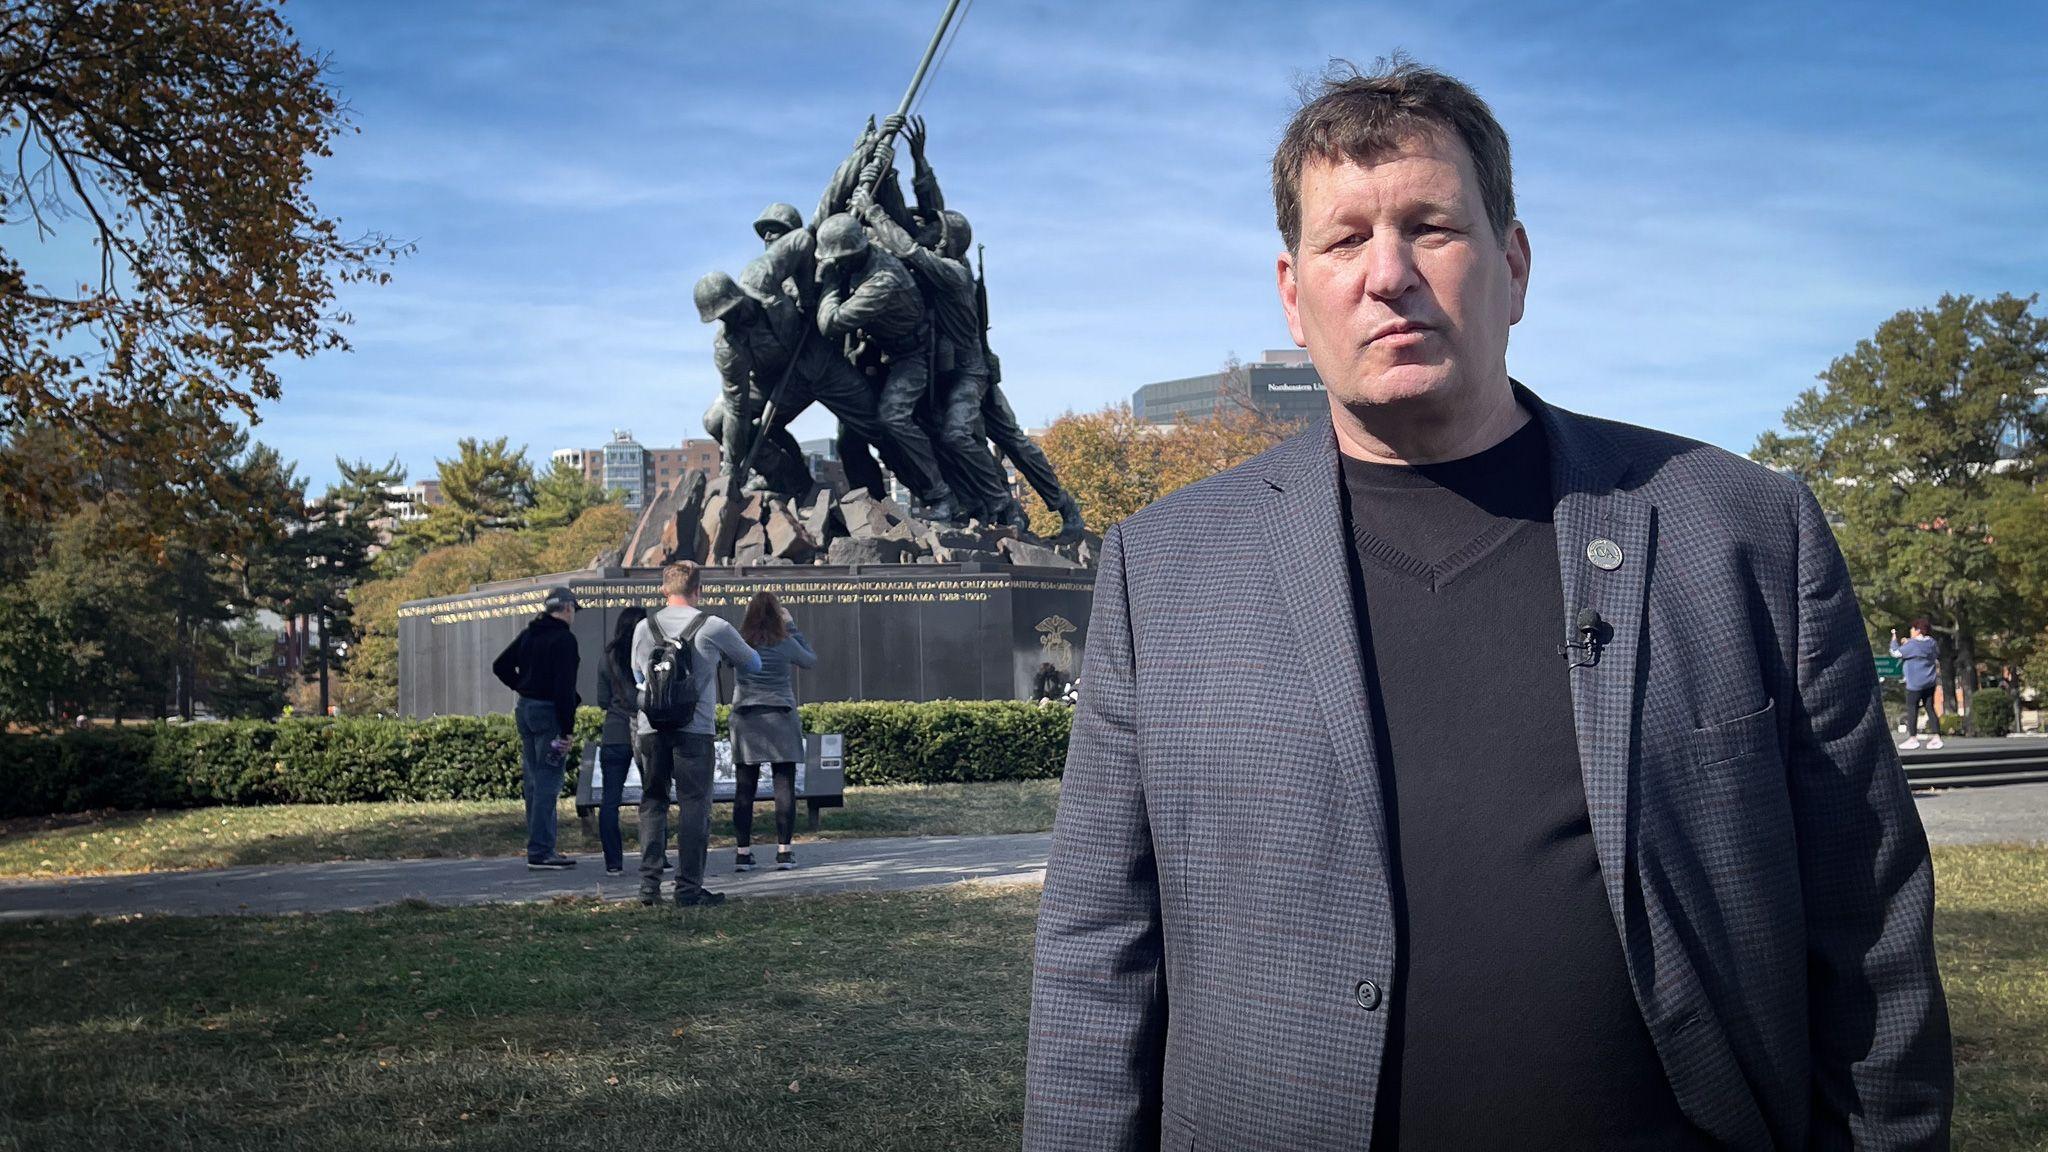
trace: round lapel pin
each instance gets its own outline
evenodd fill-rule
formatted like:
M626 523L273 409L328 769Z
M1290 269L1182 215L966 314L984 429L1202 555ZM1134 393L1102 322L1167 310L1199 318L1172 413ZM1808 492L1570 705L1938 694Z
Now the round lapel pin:
M1588 560L1596 567L1604 571L1614 571L1622 565L1623 555L1621 548L1615 542L1603 538L1594 540L1587 546L1586 553Z

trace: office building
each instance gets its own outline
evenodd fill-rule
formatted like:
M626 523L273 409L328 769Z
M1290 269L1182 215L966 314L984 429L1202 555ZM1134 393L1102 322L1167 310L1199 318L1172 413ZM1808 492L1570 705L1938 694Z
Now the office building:
M1327 413L1327 399L1323 383L1304 349L1267 350L1258 361L1244 363L1235 370L1149 384L1137 389L1132 398L1133 413L1141 423L1167 425L1201 419L1237 405L1247 405L1273 418L1298 423Z
M559 462L581 471L586 480L610 490L617 489L626 492L626 506L637 512L652 494L677 481L691 468L715 474L723 457L718 442L705 438L685 439L676 447L645 447L634 440L630 431L615 431L613 440L602 448L583 449L571 448L555 449L550 455L550 463Z

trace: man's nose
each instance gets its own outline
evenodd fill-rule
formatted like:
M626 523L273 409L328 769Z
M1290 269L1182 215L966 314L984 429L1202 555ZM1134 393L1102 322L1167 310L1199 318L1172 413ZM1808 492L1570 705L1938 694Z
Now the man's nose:
M1413 245L1403 237L1373 238L1367 246L1365 291L1370 295L1381 300L1396 299L1416 287L1420 278L1415 264Z

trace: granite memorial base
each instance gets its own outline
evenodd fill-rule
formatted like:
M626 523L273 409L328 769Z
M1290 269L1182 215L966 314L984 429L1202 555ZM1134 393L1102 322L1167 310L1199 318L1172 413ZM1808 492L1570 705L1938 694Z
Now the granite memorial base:
M705 569L700 606L738 626L751 597L765 589L779 597L818 654L818 665L796 673L799 698L806 701L979 699L1028 700L1040 663L1050 662L1069 679L1079 674L1095 574L1089 569L926 563L919 564ZM582 654L579 688L584 703L594 704L602 651L620 611L632 606L660 607L658 569L595 569L481 586L465 594L406 603L399 619L399 702L405 717L510 713L516 697L491 674L491 661L539 611L547 588L567 584L583 604L572 626ZM721 700L730 692L730 673L721 677Z

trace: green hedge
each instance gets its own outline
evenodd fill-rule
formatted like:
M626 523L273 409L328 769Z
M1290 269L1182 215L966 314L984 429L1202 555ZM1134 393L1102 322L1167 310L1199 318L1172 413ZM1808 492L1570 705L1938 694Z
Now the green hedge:
M105 808L131 809L291 803L516 798L520 795L519 740L511 717L499 716L427 719L327 718L158 725L62 732L54 735L0 734L0 816L30 816ZM801 706L808 730L844 734L850 785L1047 778L1059 775L1064 759L1070 710L1011 702L820 702ZM585 743L598 739L602 715L587 707L579 712L576 737Z
M839 732L846 738L847 782L858 785L1040 779L1058 777L1064 765L1071 709L1005 701L943 701L916 703L873 701L804 704L799 708L808 732Z
M2015 706L2012 696L2001 688L1985 688L1977 690L1972 699L1971 719L1977 735L1991 737L2004 737L2013 730L2015 718Z

